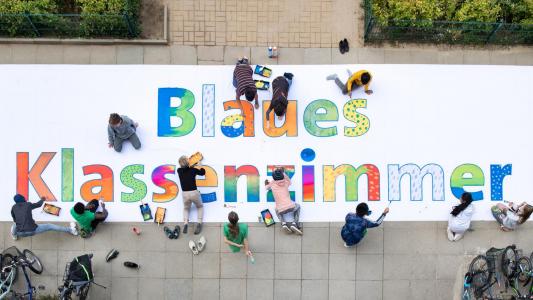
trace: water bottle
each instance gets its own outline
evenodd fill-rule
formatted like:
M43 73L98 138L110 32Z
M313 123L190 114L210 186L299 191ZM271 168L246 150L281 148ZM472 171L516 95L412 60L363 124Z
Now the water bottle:
M268 57L271 58L273 57L273 49L270 45L268 48Z

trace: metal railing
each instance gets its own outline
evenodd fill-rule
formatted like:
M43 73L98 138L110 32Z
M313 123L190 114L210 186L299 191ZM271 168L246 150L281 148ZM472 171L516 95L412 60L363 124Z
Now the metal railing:
M0 37L28 37L37 38L42 37L77 38L134 38L139 36L140 32L138 21L129 14L125 13L123 14L19 14L0 14Z
M533 45L533 25L528 25L504 23L465 22L449 21L413 20L389 20L386 22L380 22L373 13L372 8L372 0L365 0L365 25L364 38L365 42L383 42L387 41L400 42L431 43L464 44L503 44L507 45L518 44Z

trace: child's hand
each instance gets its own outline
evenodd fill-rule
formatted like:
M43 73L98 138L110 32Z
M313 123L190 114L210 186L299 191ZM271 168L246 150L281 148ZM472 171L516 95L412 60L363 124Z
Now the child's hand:
M372 90L368 90L364 92L368 95L374 94L373 93L373 91Z
M136 121L134 124L134 125L136 129L139 125Z
M388 214L389 210L388 206L386 209L385 207L385 211L384 209L383 214Z
M113 144L109 143L108 142L108 147L111 148L113 147Z
M264 183L266 185L270 184L268 183L270 182L266 179Z

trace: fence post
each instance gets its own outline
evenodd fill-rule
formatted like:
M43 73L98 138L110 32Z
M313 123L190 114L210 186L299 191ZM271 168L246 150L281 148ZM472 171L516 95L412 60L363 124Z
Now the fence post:
M132 25L130 21L129 17L127 13L124 13L123 16L127 25L129 34L129 37L133 37L134 35Z
M492 31L487 38L486 43L486 44L490 43L490 42L497 31L502 27L503 23L504 22L500 22Z
M372 12L372 5L371 0L365 0L365 27L364 38L365 42L367 40L373 25L373 20L374 20Z
M24 14L27 20L30 24L30 25L32 28L35 34L39 37L40 37L40 34L36 27L32 21L29 14L26 13Z

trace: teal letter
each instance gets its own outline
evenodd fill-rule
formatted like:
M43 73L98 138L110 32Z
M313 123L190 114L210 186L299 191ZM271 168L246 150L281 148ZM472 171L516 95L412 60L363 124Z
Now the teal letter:
M187 135L194 129L196 120L194 114L189 111L193 106L195 102L194 96L192 92L186 89L180 88L159 88L158 93L158 136L163 137L178 137ZM176 117L181 119L181 124L177 127L171 127L171 117ZM176 107L171 107L171 98L181 98L181 104Z

